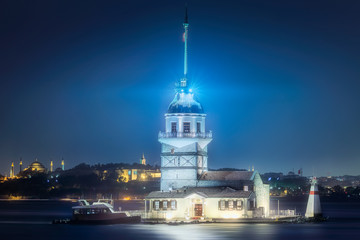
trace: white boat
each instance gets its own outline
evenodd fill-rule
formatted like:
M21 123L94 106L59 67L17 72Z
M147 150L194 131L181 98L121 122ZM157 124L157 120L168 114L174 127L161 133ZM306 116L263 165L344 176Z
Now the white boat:
M90 205L86 200L82 199L78 201L81 206L72 207L73 212L73 216L71 222L72 223L100 224L106 224L129 223L138 223L142 220L140 216L131 216L128 212L124 211L115 211L113 207L113 201L110 199L101 199L94 203Z

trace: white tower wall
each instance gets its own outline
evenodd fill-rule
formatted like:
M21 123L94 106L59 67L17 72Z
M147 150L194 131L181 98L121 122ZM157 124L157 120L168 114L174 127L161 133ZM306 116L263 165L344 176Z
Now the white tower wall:
M256 195L257 206L259 207L263 207L264 209L264 213L265 217L268 217L269 216L270 206L270 186L267 184L263 184L263 182L259 173L257 171L254 178L254 188Z
M164 191L168 191L173 189L177 189L186 186L194 186L196 185L197 177L197 172L196 168L187 168L189 169L184 168L178 169L180 168L168 168L166 169L162 168L161 183L161 190Z
M322 215L321 207L320 203L320 199L318 191L318 187L315 179L313 179L310 190L309 197L306 210L305 217L311 218L312 217L317 217Z
M159 138L159 140L162 144L161 163L161 190L166 191L186 186L196 186L198 176L207 170L207 145L212 139L205 139L194 137L169 137ZM203 144L203 147L199 146Z

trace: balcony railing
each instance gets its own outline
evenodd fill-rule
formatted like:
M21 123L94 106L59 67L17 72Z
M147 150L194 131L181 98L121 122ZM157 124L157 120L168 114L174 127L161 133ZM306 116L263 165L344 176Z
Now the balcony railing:
M159 133L158 137L161 138L212 138L212 131L207 131L209 132L198 132L200 133L194 132L187 133L181 132L159 132Z

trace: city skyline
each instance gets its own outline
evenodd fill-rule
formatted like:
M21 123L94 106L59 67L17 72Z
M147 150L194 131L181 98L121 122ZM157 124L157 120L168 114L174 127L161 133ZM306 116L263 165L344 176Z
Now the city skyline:
M70 168L83 162L90 164L117 162L136 163L144 152L149 164L160 165L160 145L157 141L158 132L165 129L163 118L174 94L174 83L182 77L183 57L182 28L184 4L165 1L141 2L142 8L131 2L110 2L90 1L88 5L64 3L45 3L38 6L27 3L22 6L8 3L7 12L2 14L4 36L0 53L1 65L0 111L3 116L0 121L0 174L9 172L11 162L32 162L36 159L45 164L64 158L66 166ZM209 168L238 168L246 169L250 166L261 172L286 172L302 168L305 175L360 175L360 138L359 81L360 31L357 27L360 19L356 13L360 6L355 1L348 5L329 3L324 7L324 1L301 3L254 1L226 2L221 4L217 1L188 1L190 26L188 72L195 91L207 114L207 129L213 131L213 141L209 146Z

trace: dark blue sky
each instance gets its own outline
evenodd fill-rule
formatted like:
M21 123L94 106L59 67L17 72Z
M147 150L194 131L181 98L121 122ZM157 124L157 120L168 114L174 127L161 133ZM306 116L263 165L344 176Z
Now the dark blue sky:
M21 156L26 166L36 158L48 166L52 158L59 167L61 157L65 159L66 169L82 163L136 162L144 152L150 164L160 164L160 145L157 141L158 130L164 130L164 114L174 95L174 82L181 77L183 65L182 25L184 10L184 1L12 1L0 2L0 173L8 174L11 161L17 162ZM360 1L211 1L188 1L190 30L189 35L189 78L194 82L197 96L207 112L207 130L213 130L214 141L209 145L209 168L227 167L246 168L253 164L260 172L297 170L302 167L305 175L325 175L360 174Z

